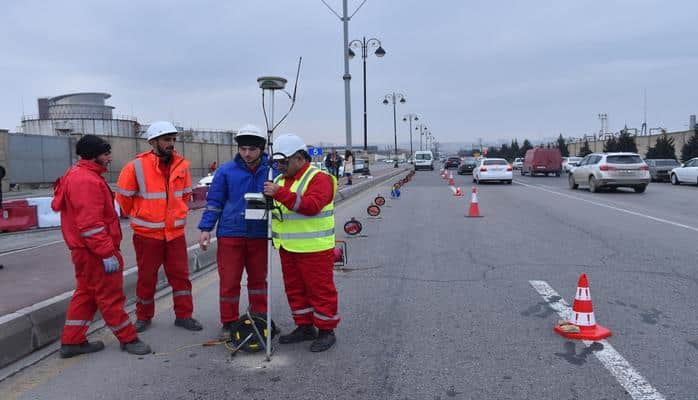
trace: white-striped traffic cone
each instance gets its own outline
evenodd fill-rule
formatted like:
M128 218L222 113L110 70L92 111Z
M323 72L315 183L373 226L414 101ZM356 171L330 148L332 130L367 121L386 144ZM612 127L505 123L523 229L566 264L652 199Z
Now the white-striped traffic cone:
M573 305L571 319L555 326L554 331L562 336L570 339L587 340L600 340L611 336L612 332L608 329L596 323L588 282L586 274L582 273L579 278L578 285ZM569 329L570 324L580 329Z

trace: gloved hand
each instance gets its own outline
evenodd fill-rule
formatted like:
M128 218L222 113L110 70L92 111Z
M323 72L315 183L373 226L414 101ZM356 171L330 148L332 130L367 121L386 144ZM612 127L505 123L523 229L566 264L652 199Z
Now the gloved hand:
M116 272L119 270L119 262L116 256L112 256L112 257L105 259L103 259L104 271L108 274Z

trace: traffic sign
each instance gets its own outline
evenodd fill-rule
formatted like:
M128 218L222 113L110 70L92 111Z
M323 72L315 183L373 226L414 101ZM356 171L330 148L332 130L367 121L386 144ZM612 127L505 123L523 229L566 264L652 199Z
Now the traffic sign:
M308 154L312 157L318 156L322 156L323 154L322 148L308 147Z

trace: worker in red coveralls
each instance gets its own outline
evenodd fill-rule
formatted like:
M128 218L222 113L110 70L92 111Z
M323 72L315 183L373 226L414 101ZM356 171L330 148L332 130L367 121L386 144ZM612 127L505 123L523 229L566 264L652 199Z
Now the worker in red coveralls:
M293 134L279 135L274 144L274 152L272 156L281 174L272 182L265 182L264 194L274 198L274 206L272 224L272 235L274 246L279 250L286 294L297 329L289 334L280 336L279 343L286 344L312 340L311 352L320 352L331 348L336 342L334 330L340 321L338 313L338 295L333 279L335 237L334 232L334 199L337 189L337 181L335 177L309 164L306 145L301 138Z
M82 158L54 184L54 198L51 205L53 210L60 213L62 234L71 253L77 284L69 305L61 338L60 357L66 358L102 350L105 345L100 341L88 342L86 336L87 330L97 310L119 341L122 349L132 354L143 355L151 352L151 348L139 339L135 329L124 309L125 297L123 293L123 260L119 250L122 236L118 215L115 211L113 193L102 176L112 159L110 144L96 135L85 135L77 142L76 153Z
M172 123L165 121L151 123L145 135L153 150L138 155L122 169L117 184L117 199L123 213L130 217L130 224L134 232L133 239L138 268L136 310L137 320L135 324L137 332L145 331L150 325L155 311L154 299L159 267L163 265L166 277L172 289L175 318L174 325L192 331L202 330L202 325L192 317L193 305L185 235L185 226L192 192L189 162L175 152L175 144L178 131Z

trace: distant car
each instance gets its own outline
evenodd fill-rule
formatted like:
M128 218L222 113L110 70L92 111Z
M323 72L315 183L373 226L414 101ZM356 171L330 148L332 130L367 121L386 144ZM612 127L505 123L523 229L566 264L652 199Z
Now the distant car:
M415 162L414 167L415 165L415 170L421 169L425 169L434 170L434 157L431 151L420 151L415 151Z
M555 148L534 148L527 151L525 155L521 171L521 175L529 174L531 176L542 174L546 175L553 174L556 176L560 176L562 167L562 160L559 149Z
M592 193L596 192L603 188L631 187L637 193L643 193L646 189L650 182L649 168L637 153L592 153L583 158L578 167L575 168L567 175L570 189L576 189L580 186L587 186Z
M215 171L212 173L210 173L206 176L202 178L198 181L198 186L201 187L205 186L206 187L210 186L214 177L215 173Z
M671 170L681 166L679 162L673 159L646 159L643 161L649 166L650 176L652 181L670 181L670 177L669 175Z
M512 168L515 170L521 170L521 169L523 165L523 158L515 158L513 163L512 164Z
M694 184L698 184L698 157L689 160L682 165L671 170L670 174L671 184L678 185L682 183Z
M473 157L464 157L463 161L461 163L458 168L458 175L472 174L477 164L477 160Z
M448 157L445 162L444 167L446 169L456 169L460 166L461 161L460 157Z
M582 157L563 157L562 160L562 170L564 173L568 173L571 169L577 166L582 159Z
M485 181L496 181L505 182L511 185L513 177L513 168L504 158L484 158L480 159L476 167L473 171L473 183L479 183Z

